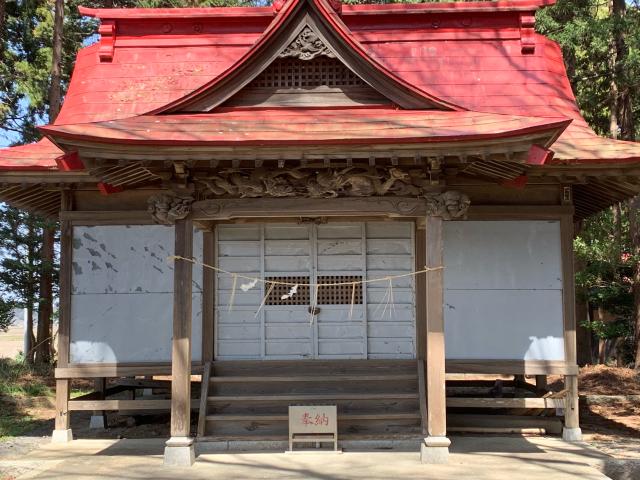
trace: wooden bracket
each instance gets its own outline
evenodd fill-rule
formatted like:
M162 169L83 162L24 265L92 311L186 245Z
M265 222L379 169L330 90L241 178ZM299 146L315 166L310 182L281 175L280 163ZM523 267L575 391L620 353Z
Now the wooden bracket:
M520 32L521 52L524 54L531 54L535 53L535 13L523 12L520 15Z
M73 171L84 170L85 167L82 161L79 157L78 152L70 152L56 158L55 160L58 168L63 171Z
M111 62L113 59L115 47L116 33L116 25L115 21L103 20L103 21L98 30L100 37L100 44L98 52L98 55L101 62Z

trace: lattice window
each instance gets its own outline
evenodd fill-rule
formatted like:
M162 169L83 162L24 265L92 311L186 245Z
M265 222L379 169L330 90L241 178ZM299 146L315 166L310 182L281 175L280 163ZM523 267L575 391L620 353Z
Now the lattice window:
M265 305L310 305L310 290L308 286L303 285L298 287L297 292L290 298L282 299L282 296L288 294L291 288L290 285L275 284L268 297L266 300ZM275 277L267 277L265 280L277 282L285 282L291 284L308 284L310 280L308 276L277 276ZM265 289L269 290L269 284L265 284Z
M321 86L335 87L354 86L366 86L367 84L338 60L325 57L319 57L305 62L297 59L279 59L274 62L248 85L249 87L260 88L281 88L285 89L306 88Z
M363 276L345 276L341 275L331 276L324 276L319 276L317 280L318 284L328 284L339 283L344 285L326 286L318 288L317 297L317 305L347 305L352 303L352 297L354 304L363 304L363 287L362 283L355 283L355 292L353 282L362 282ZM267 305L311 305L312 302L310 288L305 285L298 286L297 291L292 297L283 299L282 296L287 295L291 289L290 285L275 284L265 303ZM280 276L276 277L267 277L267 281L284 282L288 284L309 284L309 277L303 276ZM266 284L264 288L268 289L270 285Z
M360 282L363 280L362 276L318 276L318 284L347 283L343 285L329 286L318 288L317 305L343 305L352 303L352 296L354 304L362 304L363 300L362 283L356 283L354 293L354 284L345 282Z

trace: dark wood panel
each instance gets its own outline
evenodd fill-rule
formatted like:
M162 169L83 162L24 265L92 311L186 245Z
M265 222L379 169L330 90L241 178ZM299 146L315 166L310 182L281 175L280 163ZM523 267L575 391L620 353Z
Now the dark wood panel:
M290 89L257 87L249 87L242 90L223 106L281 106L302 107L335 106L378 105L388 104L389 100L368 86L361 87L351 86L338 87L334 88L323 86L319 87Z

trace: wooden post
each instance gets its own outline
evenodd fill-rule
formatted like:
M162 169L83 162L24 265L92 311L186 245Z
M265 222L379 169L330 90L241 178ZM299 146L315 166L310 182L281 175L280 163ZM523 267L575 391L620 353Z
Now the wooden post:
M203 267L203 282L202 293L203 297L202 306L202 364L213 361L215 336L214 326L215 306L215 283L216 275L215 271L209 268ZM203 263L207 265L215 265L215 236L213 231L205 231L203 234Z
M93 429L103 429L107 427L107 420L106 411L102 410L94 410L90 419L89 427ZM105 400L106 384L106 377L100 377L95 379L95 390L99 395L99 400Z
M191 380L191 338L192 306L192 272L193 264L184 260L176 259L174 266L174 290L172 356L171 437L166 443L164 458L164 464L174 466L191 466L195 460L193 440L190 436ZM193 255L193 222L189 219L175 221L175 255L191 259Z
M421 463L448 463L448 449L450 442L446 435L446 408L445 363L444 315L443 303L444 299L444 289L443 285L444 273L442 269L426 272L426 370L427 422L427 435L421 446ZM427 216L426 223L426 268L437 268L443 266L443 221L441 217Z
M60 294L57 363L57 367L67 367L69 362L70 348L70 326L71 304L73 245L72 247L73 228L69 221L61 221L60 251ZM52 435L52 442L63 443L72 440L72 431L70 427L70 416L68 410L70 379L58 379L56 383L56 409L55 428ZM62 192L61 211L68 211L72 209L72 193L66 190Z
M573 242L573 215L565 215L560 219L563 280L563 304L565 361L569 366L577 365L575 304L575 282ZM582 441L582 434L579 425L578 392L578 375L566 375L565 380L566 395L565 422L563 430L563 439L567 441Z
M547 393L548 389L547 380L547 376L545 375L536 375L535 378L536 386L536 390L538 394L542 394Z

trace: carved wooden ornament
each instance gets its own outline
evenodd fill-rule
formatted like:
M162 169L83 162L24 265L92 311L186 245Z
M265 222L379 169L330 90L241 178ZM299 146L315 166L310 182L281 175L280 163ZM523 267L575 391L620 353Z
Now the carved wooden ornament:
M193 197L187 196L179 196L166 194L152 195L148 200L148 210L151 216L156 223L166 225L173 225L176 220L180 220L185 218L189 215L193 201Z
M427 215L440 217L444 220L462 219L466 219L467 214L470 204L470 200L467 195L456 191L447 191L440 193L425 194L427 202Z
M296 39L278 55L281 58L294 58L302 60L311 60L319 56L325 56L331 58L335 58L335 54L326 46L320 38L309 26L305 26Z
M390 195L399 196L420 196L430 185L426 173L420 169L405 171L398 168L367 167L348 167L341 169L318 169L304 168L269 170L260 168L249 171L236 169L220 171L216 175L195 178L197 183L204 186L213 197L242 198L279 197L296 197L323 198L380 196Z

